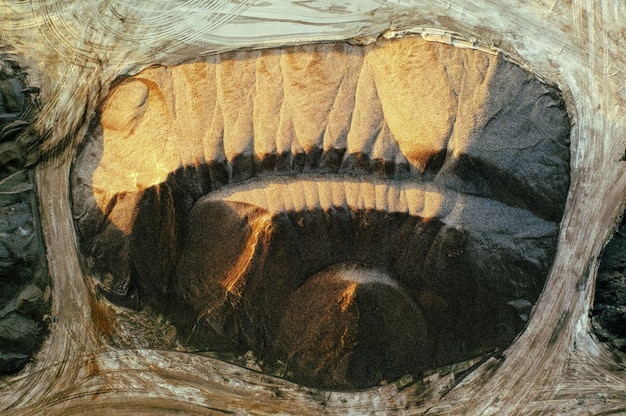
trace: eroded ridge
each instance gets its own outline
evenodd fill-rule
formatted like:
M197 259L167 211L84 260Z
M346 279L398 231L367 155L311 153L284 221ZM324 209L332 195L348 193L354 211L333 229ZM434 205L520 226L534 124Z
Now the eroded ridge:
M341 43L227 54L173 67L153 67L120 82L109 97L74 166L72 180L76 224L87 265L109 299L139 307L150 304L172 317L188 345L203 349L254 349L266 370L307 384L333 388L361 387L506 346L521 329L550 269L569 182L569 120L556 90L496 55L408 38L359 47ZM381 338L365 334L372 325L387 334ZM293 338L303 324L311 330ZM402 316L413 323L401 326Z

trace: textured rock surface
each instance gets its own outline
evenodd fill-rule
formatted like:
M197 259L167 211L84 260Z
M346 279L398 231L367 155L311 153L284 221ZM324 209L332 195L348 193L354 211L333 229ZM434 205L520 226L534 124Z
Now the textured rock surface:
M61 8L45 2L6 1L1 3L3 40L15 45L39 70L45 108L36 125L48 162L37 169L37 181L51 273L55 324L45 351L26 374L1 380L0 408L12 414L123 413L192 413L239 412L259 414L450 414L600 414L624 411L625 374L591 333L588 316L593 297L597 259L622 210L626 184L623 161L626 118L622 117L626 102L623 44L621 35L625 27L626 3L556 0L502 2L449 0L442 2L423 0L338 2L332 0L290 1L236 2L163 2L159 4L101 0L64 1ZM530 70L562 87L576 127L572 129L572 184L561 228L557 255L546 286L531 315L528 327L504 353L479 365L438 371L407 385L407 381L358 392L338 393L305 388L205 357L172 351L133 348L112 350L101 334L104 302L93 302L88 279L77 258L69 192L69 165L100 102L114 80L152 64L176 64L197 55L244 47L262 47L360 36L353 42L370 43L380 34L396 37L407 29L428 39L473 48L495 47ZM469 369L470 375L461 380L462 368ZM108 328L120 325L112 320Z
M193 348L254 349L257 354L270 354L282 321L289 321L291 298L310 277L333 264L351 262L382 269L408 289L407 295L423 309L432 340L425 343L412 371L465 359L507 345L525 324L510 302L535 302L551 264L569 180L569 121L555 89L542 84L520 68L495 55L428 42L410 37L362 47L339 43L268 51L231 53L176 67L154 67L119 83L106 102L73 169L74 212L83 255L107 297L130 306L153 305L189 329L197 319L204 338L194 333ZM364 387L346 371L340 376L321 371L319 380L292 373L292 378L329 387ZM311 349L298 365L300 374L315 357ZM176 309L182 301L189 310ZM395 370L383 377L400 375Z
M622 222L603 252L599 268L592 314L592 323L595 330L600 339L612 345L622 363L626 357L626 275L626 247L625 224L623 219Z
M41 342L47 326L44 317L50 303L44 300L44 291L49 284L45 259L45 255L37 213L37 201L35 196L32 173L25 168L27 157L20 135L33 121L36 108L31 96L26 95L28 80L26 74L15 61L0 58L0 373L10 373L21 369L29 361L36 351L36 345Z
M114 193L141 190L163 182L182 165L225 164L226 171L212 174L213 187L265 173L267 168L275 172L292 173L323 170L352 171L360 167L375 171L391 163L391 170L380 173L397 176L406 164L412 177L429 180L527 209L542 217L558 222L563 209L568 182L569 155L567 146L569 123L555 90L539 82L523 70L497 56L424 41L419 38L407 38L400 41L381 41L366 47L337 44L288 48L277 51L228 53L196 63L170 67L154 67L119 84L102 109L103 148L96 167L92 163L94 195L102 211Z

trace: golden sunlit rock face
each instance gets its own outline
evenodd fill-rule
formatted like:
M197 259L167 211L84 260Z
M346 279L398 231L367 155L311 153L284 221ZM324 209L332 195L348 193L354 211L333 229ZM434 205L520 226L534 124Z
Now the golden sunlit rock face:
M529 306L536 301L551 265L569 182L569 120L557 91L497 55L409 38L385 40L363 47L340 43L230 53L172 67L152 67L119 82L106 100L72 171L74 213L84 260L104 294L114 302L139 308L147 305L168 316L178 328L180 345L194 350L254 351L263 370L309 385L343 389L361 388L481 355L506 346L524 326Z

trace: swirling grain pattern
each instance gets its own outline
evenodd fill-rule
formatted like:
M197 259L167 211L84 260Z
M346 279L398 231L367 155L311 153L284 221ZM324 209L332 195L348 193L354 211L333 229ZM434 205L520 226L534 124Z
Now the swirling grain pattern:
M33 142L33 150L48 162L38 166L38 188L52 280L56 323L37 363L22 375L1 381L0 409L12 414L44 414L169 412L177 406L184 412L211 414L239 409L252 414L301 413L362 414L367 412L421 414L509 414L602 413L622 411L626 408L626 386L623 371L590 335L587 315L592 297L597 258L623 207L626 183L622 159L626 134L623 38L626 31L626 3L568 0L504 3L491 0L394 1L340 2L329 0L284 3L272 0L253 2L178 2L44 1L6 1L0 7L3 43L11 46L35 71L45 104L35 127L43 142ZM86 130L86 124L118 75L134 74L150 64L173 64L194 56L241 48L256 48L321 40L357 38L353 42L368 42L381 33L391 36L406 30L426 33L426 37L468 46L484 43L506 52L531 70L560 85L569 96L569 109L575 121L572 137L572 179L556 261L528 328L506 352L502 363L487 362L451 390L446 387L454 382L443 375L423 400L416 401L413 388L398 390L394 385L352 394L315 392L209 360L182 358L177 354L143 351L111 352L99 341L75 247L68 189L69 163Z

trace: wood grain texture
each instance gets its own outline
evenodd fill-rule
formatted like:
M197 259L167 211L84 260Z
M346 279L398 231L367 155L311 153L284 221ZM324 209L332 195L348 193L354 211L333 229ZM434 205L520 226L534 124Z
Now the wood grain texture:
M582 414L626 411L626 382L623 369L591 335L588 314L593 295L597 258L622 211L626 185L623 157L626 133L623 38L626 31L626 3L567 0L516 1L514 5L493 0L431 1L422 0L345 2L328 0L280 2L275 0L231 2L201 2L43 1L6 1L0 6L1 44L10 45L30 68L40 85L45 105L34 128L44 140L32 143L33 152L43 155L44 162L37 167L37 185L53 289L54 326L35 364L16 377L0 380L0 409L9 414L108 414L169 413L176 408L187 414L242 412L252 414L361 414L375 412L382 414ZM394 385L352 394L313 391L206 358L146 350L111 351L97 335L108 324L98 319L98 310L90 308L89 281L84 280L77 257L68 186L70 161L87 128L86 124L117 77L136 73L150 64L174 64L199 55L243 48L256 48L345 38L367 43L382 33L391 37L408 30L424 34L426 38L467 47L493 46L565 91L574 124L572 135L572 181L555 264L526 330L500 359L489 360L450 390L451 378L443 376L419 397L414 386L402 389Z

